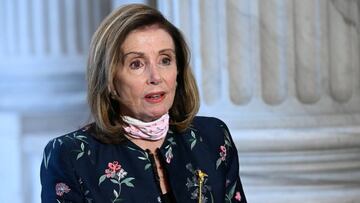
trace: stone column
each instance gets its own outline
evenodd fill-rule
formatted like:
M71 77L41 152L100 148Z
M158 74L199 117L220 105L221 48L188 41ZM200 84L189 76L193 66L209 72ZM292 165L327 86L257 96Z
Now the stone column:
M100 1L96 0L0 0L0 24L2 28L0 35L0 119L1 139L0 148L2 153L0 160L2 164L1 169L3 187L0 193L0 202L40 202L40 189L39 170L42 157L42 151L47 141L54 137L76 129L88 122L89 116L86 100L85 68L89 43L93 32L105 15L111 11L111 0Z
M112 0L112 8L116 8L122 5L127 4L133 3L146 4L148 3L148 0Z
M0 112L0 122L1 130L0 137L1 141L0 148L0 159L2 163L0 166L0 177L3 184L0 191L0 202L12 202L17 203L22 201L22 197L20 195L23 191L21 186L22 180L21 176L22 172L21 154L20 133L19 129L20 121L19 117L15 114L10 113Z
M191 46L194 71L200 88L202 105L200 114L221 117L229 126L240 153L241 175L249 202L261 203L266 202L289 203L311 202L316 203L360 202L360 110L359 19L360 2L353 0L303 0L271 0L183 1L177 0L173 1L159 0L157 5L185 34Z

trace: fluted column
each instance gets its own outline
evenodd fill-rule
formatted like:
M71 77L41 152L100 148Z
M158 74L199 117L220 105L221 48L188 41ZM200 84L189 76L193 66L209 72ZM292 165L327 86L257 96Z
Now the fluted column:
M250 12L252 12L250 2L242 0L238 4L234 1L228 1L226 4L226 19L238 19L235 25L231 20L226 20L226 29L227 33L226 36L227 52L225 61L229 70L228 77L224 82L228 81L228 89L225 91L229 91L231 103L235 105L244 105L248 104L258 91L256 91L259 87L251 81L257 80L256 75L259 70L256 61L259 61L255 57L255 48L254 44L256 39L256 30L252 29L254 26L254 22L251 18Z
M0 202L13 202L17 203L22 202L22 196L18 195L23 192L21 184L22 183L22 179L21 175L23 166L21 162L21 145L19 145L20 133L20 119L17 114L9 113L0 113L0 117L1 129L0 137L1 141L0 148L0 159L2 163L0 166L0 177L2 181L3 185L0 191Z
M0 74L0 109L20 111L54 110L84 107L85 99L84 94L85 90L84 71L86 61L87 51L92 33L104 15L104 10L109 11L109 1L91 1L81 0L77 1L67 0L62 1L56 0L11 1L7 0L2 0L0 10L4 27L0 35L2 42L0 56Z
M337 0L328 4L328 19L330 23L329 26L329 39L330 43L329 46L330 54L329 52L330 64L329 70L330 86L330 91L333 99L341 103L348 102L355 93L353 88L357 82L358 77L353 78L352 75L357 67L354 66L358 57L353 58L352 52L356 51L351 47L355 45L358 49L358 39L356 35L352 37L352 31L355 31L360 28L355 24L358 22L358 18L356 18L358 14L358 10L351 9L351 7L357 7L357 3L354 1L341 1ZM359 73L357 70L355 73Z
M40 190L39 169L42 158L42 151L47 141L51 138L73 130L85 124L89 118L86 100L85 66L90 39L95 29L107 13L111 12L111 1L83 0L0 0L0 24L2 28L0 35L0 128L2 133L0 146L1 150L1 180L5 183L0 193L0 202L40 202Z
M112 8L116 8L122 5L127 4L134 3L147 4L148 2L148 0L112 0Z
M240 153L241 175L250 202L299 202L330 203L332 202L360 202L360 127L360 78L359 55L360 2L353 0L302 0L256 0L202 1L163 1L158 1L159 8L182 29L191 45L194 71L200 88L202 105L200 114L220 117L228 123ZM182 15L192 16L190 21Z

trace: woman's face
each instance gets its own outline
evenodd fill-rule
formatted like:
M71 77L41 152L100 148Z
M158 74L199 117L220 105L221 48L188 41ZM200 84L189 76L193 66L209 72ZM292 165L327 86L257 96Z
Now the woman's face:
M137 29L129 33L121 47L122 53L122 62L116 73L115 80L115 87L119 97L120 102L125 106L124 114L147 122L157 119L169 111L173 103L176 89L176 85L177 69L174 43L170 35L164 30L155 25L143 28Z

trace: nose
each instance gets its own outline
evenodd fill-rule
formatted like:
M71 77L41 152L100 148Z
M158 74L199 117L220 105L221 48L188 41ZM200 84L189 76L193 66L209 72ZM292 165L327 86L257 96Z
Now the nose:
M160 72L159 67L156 66L158 65L150 64L148 70L148 84L156 85L162 82L160 81L162 80Z

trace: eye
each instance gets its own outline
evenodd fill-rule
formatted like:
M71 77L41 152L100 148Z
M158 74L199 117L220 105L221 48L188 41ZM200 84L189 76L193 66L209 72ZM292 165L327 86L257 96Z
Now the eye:
M129 64L129 67L132 69L137 69L141 68L144 64L139 60L135 60L133 61Z
M164 65L170 65L171 63L171 58L169 57L163 57L161 60L161 64Z

